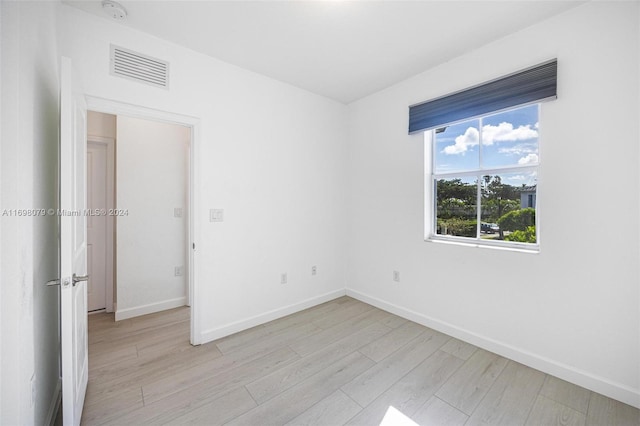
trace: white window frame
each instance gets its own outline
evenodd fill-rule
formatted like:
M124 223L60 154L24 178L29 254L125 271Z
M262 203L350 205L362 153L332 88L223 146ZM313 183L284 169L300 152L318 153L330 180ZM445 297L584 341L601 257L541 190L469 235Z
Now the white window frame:
M425 200L424 207L425 241L430 242L447 243L465 246L498 249L530 253L538 253L540 249L540 206L538 194L540 189L540 163L541 139L539 131L538 140L538 163L533 166L514 166L484 169L480 168L469 171L441 173L435 173L435 128L424 132L424 165L425 175L424 188ZM535 221L536 231L536 243L525 243L501 240L490 240L480 238L482 205L477 202L477 222L476 237L467 237L436 234L437 217L436 180L441 179L473 176L478 178L477 189L477 200L481 201L481 178L486 175L497 175L516 172L530 172L535 170L537 174L536 191ZM504 112L524 107L525 105L520 105L512 108L462 120L457 122L447 124L439 127L451 126L463 122L473 120L479 120L479 133L480 141L478 146L479 152L480 166L482 158L482 132L483 118L495 115ZM540 121L541 111L541 103L536 103L538 107L538 118Z

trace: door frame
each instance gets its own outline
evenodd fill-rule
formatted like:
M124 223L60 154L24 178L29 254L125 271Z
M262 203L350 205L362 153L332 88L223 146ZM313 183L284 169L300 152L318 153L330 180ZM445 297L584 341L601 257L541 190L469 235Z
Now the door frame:
M115 139L107 137L87 135L87 146L91 143L93 144L106 146L106 164L107 180L106 184L107 200L106 206L107 211L115 209ZM107 261L106 277L107 285L105 290L106 302L106 312L114 312L114 305L113 301L115 280L114 267L114 239L115 221L113 215L106 215L106 233L105 246Z
M198 264L196 247L200 247L199 232L200 227L199 220L200 202L199 198L200 190L200 166L199 162L200 138L200 118L126 103L113 100L86 95L87 110L115 115L121 115L160 122L181 125L191 129L191 138L189 148L188 205L188 236L187 240L188 266L188 303L191 307L190 314L190 344L199 346L202 342L201 324L199 320L200 304L199 297Z

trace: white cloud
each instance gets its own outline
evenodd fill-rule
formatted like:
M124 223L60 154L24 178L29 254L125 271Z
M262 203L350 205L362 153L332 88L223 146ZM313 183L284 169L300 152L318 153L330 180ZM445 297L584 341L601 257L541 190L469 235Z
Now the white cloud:
M455 138L455 145L450 145L445 147L442 152L449 155L464 154L468 149L468 148L479 144L479 133L477 129L473 127L468 127L464 134L459 136Z
M537 182L537 172L529 172L531 173L513 175L507 174L502 176L503 181L507 181L511 182L511 184L520 186L521 185L535 185Z
M514 146L507 147L503 147L499 148L498 153L502 154L511 155L523 155L533 153L537 153L537 143L522 143Z
M536 138L538 134L537 130L531 128L531 125L521 126L514 129L513 124L505 122L501 122L498 126L488 125L483 126L483 145L491 145L495 142L500 142L524 140Z
M482 129L483 133L482 136L484 145L492 145L496 142L509 142L534 139L538 136L538 132L531 125L521 126L514 128L513 124L507 122L503 122L496 126L492 125L485 125ZM472 147L479 144L479 133L477 129L473 127L468 127L464 134L455 138L455 144L446 146L441 152L450 155L464 154ZM500 153L521 155L526 154L535 153L535 144L521 144L515 147L501 149Z
M528 177L523 175L515 175L513 176L508 176L504 179L506 180L513 181L523 181L528 179Z
M531 153L523 157L518 160L518 164L520 165L537 164L538 162L538 155L534 153Z

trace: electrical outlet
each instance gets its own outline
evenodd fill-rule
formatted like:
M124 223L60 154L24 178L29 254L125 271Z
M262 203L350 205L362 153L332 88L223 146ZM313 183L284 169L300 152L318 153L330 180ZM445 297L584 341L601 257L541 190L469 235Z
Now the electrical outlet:
M400 275L399 271L395 271L394 269L393 274L393 281L396 282L400 282Z
M178 277L183 275L183 267L181 266L176 266L174 269L174 275Z
M314 275L318 274L317 273L317 268L316 266L312 266L311 270L311 274Z
M179 207L175 208L174 209L174 217L179 218L181 218L183 213L183 212L182 208L177 208Z
M288 274L285 273L281 274L281 284L287 284L287 275Z

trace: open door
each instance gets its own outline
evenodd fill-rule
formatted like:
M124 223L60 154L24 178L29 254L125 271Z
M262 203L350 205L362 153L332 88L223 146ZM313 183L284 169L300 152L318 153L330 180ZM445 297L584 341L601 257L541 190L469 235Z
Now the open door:
M86 191L86 125L87 109L83 94L78 88L79 81L75 75L70 58L63 57L61 61L60 88L60 133L60 260L61 314L61 357L63 425L68 426L80 424L82 412L88 381L88 365L87 274Z

